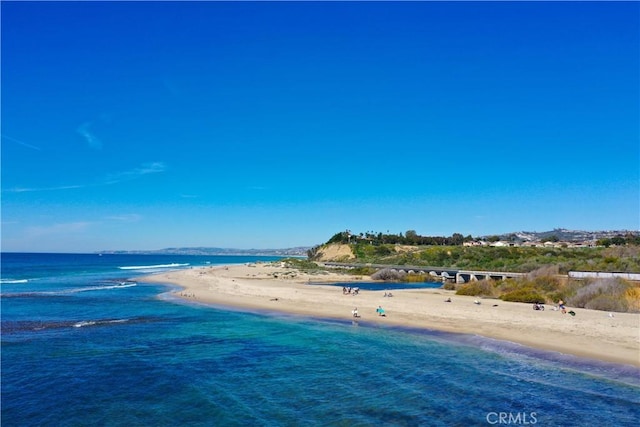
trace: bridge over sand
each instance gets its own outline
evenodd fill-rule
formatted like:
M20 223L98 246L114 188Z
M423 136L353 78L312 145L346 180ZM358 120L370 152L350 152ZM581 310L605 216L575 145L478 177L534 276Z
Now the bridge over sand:
M400 272L416 274L428 274L436 280L447 282L464 283L472 281L485 280L505 280L509 278L516 278L526 276L526 273L487 271L460 270L444 267L422 266L398 265L391 265L364 263L350 263L324 262L325 267L344 268L349 269L366 267L373 268L378 270L386 268Z

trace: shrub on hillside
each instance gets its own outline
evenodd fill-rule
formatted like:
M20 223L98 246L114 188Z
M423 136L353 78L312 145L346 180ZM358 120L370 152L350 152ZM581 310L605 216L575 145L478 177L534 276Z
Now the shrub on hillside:
M475 281L471 282L458 286L456 291L456 295L479 296L487 296L491 297L495 296L495 288L493 282L482 280L484 281Z
M455 283L451 282L447 282L442 285L443 289L448 290L456 290L457 286Z
M559 274L559 269L558 265L549 265L540 267L528 273L527 277L532 280L537 279L543 277L551 277L555 275Z
M545 298L537 289L526 287L509 292L502 295L499 297L504 301L519 302L528 303L545 302Z
M378 271L371 275L371 278L374 280L393 281L402 280L406 274L402 271L398 271L393 269L385 268Z
M320 247L321 246L317 245L311 248L312 249L307 250L307 256L309 260L313 260L314 259L319 255L319 251Z
M371 267L357 267L352 269L344 270L345 273L356 275L360 275L369 276L373 275L376 271L376 269Z
M544 274L549 273L553 273L554 268L543 268L531 276L520 278L503 280L499 285L499 290L502 299L508 301L531 302L544 302L557 301L560 299L566 300L565 296L574 292L567 292L565 288L557 277Z
M584 286L584 282L577 280L568 280L566 284L560 286L557 290L547 293L547 301L556 303L561 300L565 301L569 301L577 292L580 289Z
M374 252L376 255L383 256L392 254L394 252L389 246L385 245L381 245L379 246L374 246Z
M640 312L640 286L633 286L625 291L625 297L627 301L628 309L627 311L632 312L636 312L634 313Z
M413 283L417 283L433 281L433 280L430 276L423 274L409 273L404 276L403 281L406 282Z
M561 290L559 290L555 292L551 292L547 293L547 299L546 297L547 302L551 302L555 303L561 300L566 301L568 300L568 296L566 295L570 295L565 291Z
M291 268L295 268L301 270L318 270L319 266L314 262L306 259L294 258L287 258L282 260L286 267Z
M620 312L624 312L628 311L628 305L627 301L624 297L624 295L613 295L601 294L590 300L585 304L584 308L596 310L611 311Z
M537 276L533 281L533 288L546 292L550 292L557 291L561 286L560 281L558 278L551 276Z
M527 281L525 282L526 279L519 279L509 278L498 283L498 292L501 294L507 293L518 289L524 286L524 283L530 283Z
M627 283L618 279L598 279L578 289L573 296L567 299L567 303L576 307L610 311L626 311L629 307L626 296L628 289L632 287Z

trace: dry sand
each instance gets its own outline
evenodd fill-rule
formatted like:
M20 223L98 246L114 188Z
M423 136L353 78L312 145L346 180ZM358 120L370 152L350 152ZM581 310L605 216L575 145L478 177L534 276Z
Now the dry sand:
M356 306L363 322L403 326L479 335L514 342L533 347L618 363L640 366L640 314L614 313L612 318L608 312L574 308L576 315L563 314L546 305L546 311L534 311L531 304L515 303L455 295L455 292L441 289L393 290L393 297L384 297L385 292L361 290L358 295L343 294L342 288L328 285L311 285L307 282L327 282L354 281L354 276L333 273L309 275L276 263L258 263L228 266L199 268L170 272L147 277L142 281L177 284L183 289L174 291L175 295L206 304L228 306L250 310L267 310L316 317L352 320L352 311ZM377 306L383 306L387 317L376 315ZM444 302L449 297L453 302Z

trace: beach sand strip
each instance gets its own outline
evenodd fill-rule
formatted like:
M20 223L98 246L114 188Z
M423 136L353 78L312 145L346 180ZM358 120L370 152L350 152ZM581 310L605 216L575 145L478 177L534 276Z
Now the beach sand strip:
M309 285L310 282L334 283L353 282L356 287L358 279L351 275L332 273L310 274L286 267L281 263L252 263L248 264L197 268L168 272L145 277L141 281L178 285L181 289L172 291L176 296L201 303L253 311L268 311L330 319L353 320L352 310L358 308L359 320L374 324L408 327L477 335L521 344L526 346L610 362L640 366L640 313L616 313L574 308L575 316L555 311L552 306L546 306L546 311L534 311L531 304L507 302L497 300L455 295L454 291L439 289L393 290L393 297L385 297L385 291L362 290L356 295L343 293L342 287L331 285ZM384 317L378 315L376 310L380 305L385 311Z

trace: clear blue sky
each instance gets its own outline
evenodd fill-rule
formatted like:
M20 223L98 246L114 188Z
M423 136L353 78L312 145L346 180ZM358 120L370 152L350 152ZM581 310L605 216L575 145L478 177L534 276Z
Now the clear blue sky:
M583 230L640 229L639 66L639 2L400 2L279 2L275 3L171 2L1 2L2 31L2 249L6 251L52 251L75 252L123 249L156 249L173 246L211 246L245 248L274 248L320 244L341 230L403 233L410 228L423 235L484 235L518 231L546 231L558 227Z

